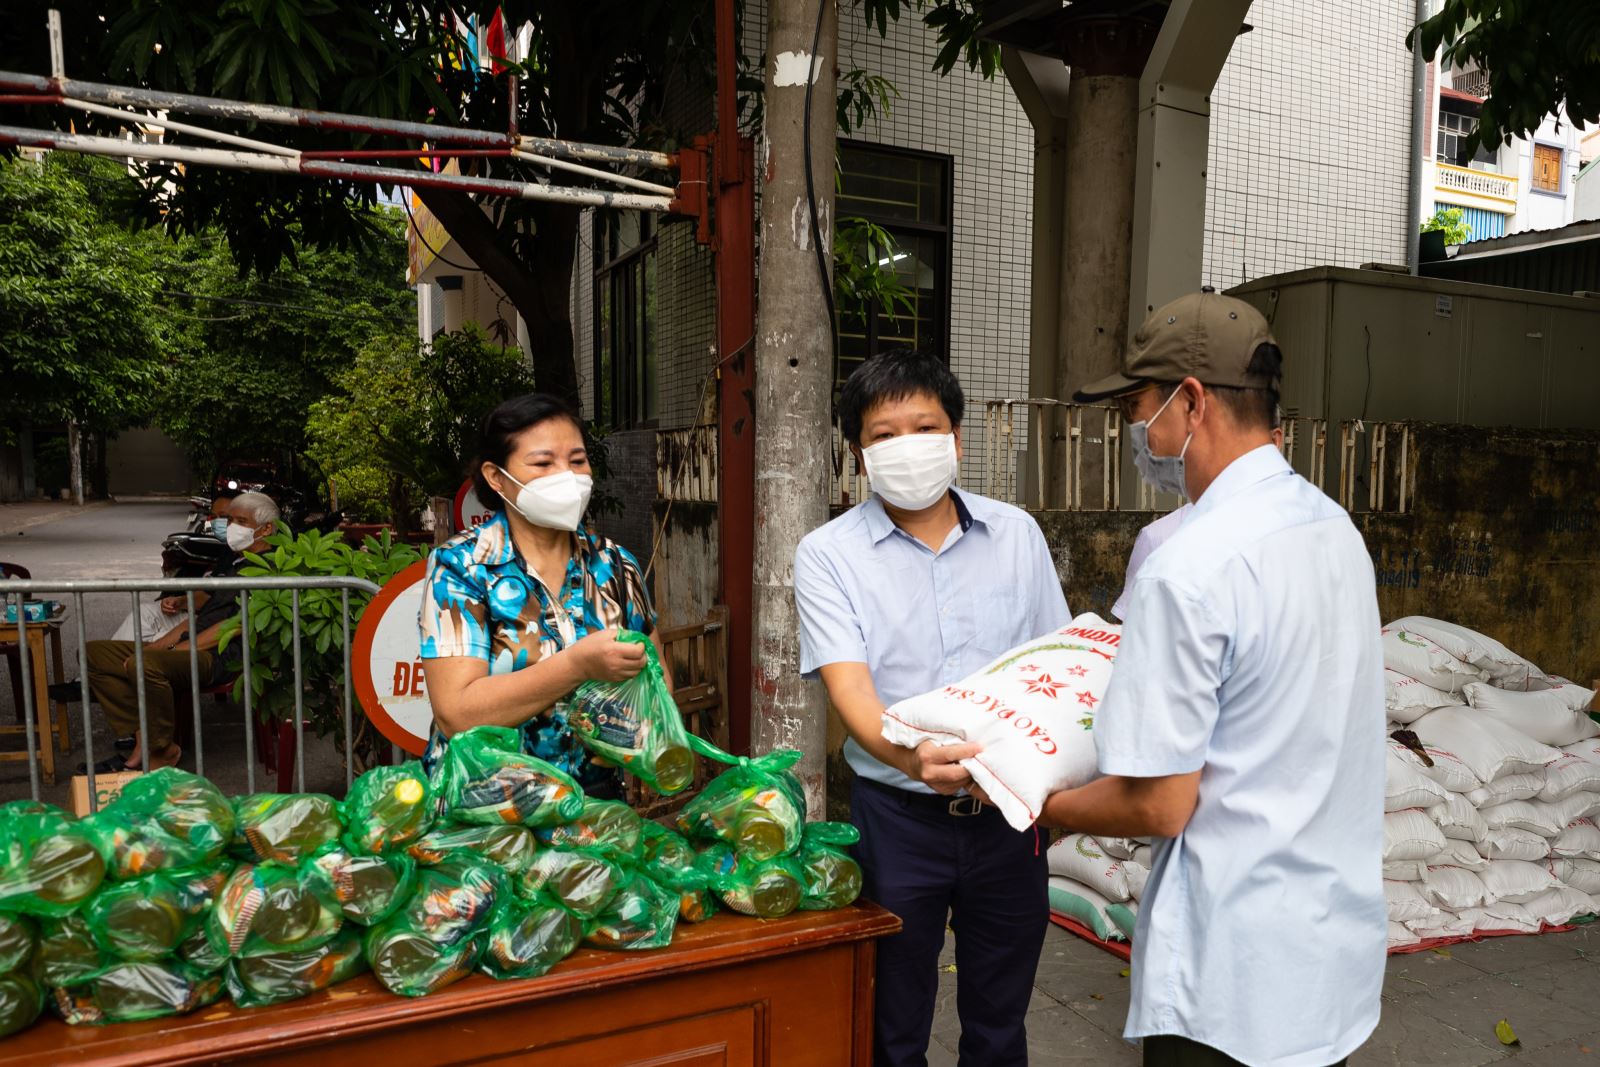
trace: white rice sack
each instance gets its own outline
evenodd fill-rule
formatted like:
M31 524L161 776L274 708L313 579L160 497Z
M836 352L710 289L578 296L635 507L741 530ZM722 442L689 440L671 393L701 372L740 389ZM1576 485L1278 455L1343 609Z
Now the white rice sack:
M1412 729L1427 748L1437 747L1452 753L1468 766L1482 783L1489 783L1505 774L1540 771L1561 754L1558 750L1537 742L1495 719L1466 708L1440 708L1427 714L1412 725Z
M1427 870L1428 862L1423 860L1407 860L1382 864L1382 875L1384 879L1398 881L1421 881Z
M1425 899L1417 882L1384 880L1384 889L1389 921L1404 923L1429 920L1437 916L1437 909Z
M1446 838L1474 843L1484 841L1488 832L1488 827L1478 810L1461 794L1446 792L1446 802L1428 808L1428 815L1440 828Z
M1089 929L1101 940L1127 940L1107 913L1110 908L1122 906L1113 903L1091 888L1071 879L1053 876L1049 878L1048 896L1052 912L1071 918Z
M1133 851L1131 861L1140 865L1148 870L1153 868L1154 858L1152 845L1138 845Z
M1469 918L1465 919L1447 912L1442 912L1432 921L1415 921L1407 925L1421 941L1445 938L1460 938L1470 936L1475 930L1475 922Z
M1544 923L1554 926L1565 925L1575 917L1593 914L1595 909L1594 901L1589 895L1569 886L1558 883L1555 887L1537 895L1523 904L1529 912Z
M1571 710L1585 713L1591 710L1600 710L1595 708L1596 691L1576 684L1566 679L1550 676L1551 688L1548 692L1560 698Z
M1446 865L1430 865L1421 880L1420 888L1425 900L1437 907L1451 911L1458 911L1463 908L1482 906L1489 902L1488 892L1481 877L1476 873L1459 867Z
M1600 829L1591 818L1579 818L1570 823L1550 844L1549 854L1567 858L1584 858L1592 860L1600 860Z
M1150 874L1150 869L1133 860L1125 862L1125 869L1130 899L1135 902L1143 899Z
M1465 702L1460 696L1445 692L1394 670L1385 668L1385 703L1390 721L1397 724L1409 724L1436 707L1461 705Z
M1445 788L1421 772L1415 759L1408 761L1395 752L1395 746L1391 744L1387 756L1385 801L1385 812L1392 812L1412 808L1429 808L1445 802L1450 794Z
M1383 862L1388 863L1409 860L1429 860L1445 849L1446 840L1440 828L1420 808L1387 813L1384 817L1384 845Z
M1114 903L1107 908L1106 913L1114 928L1122 935L1122 939L1130 941L1134 938L1139 904L1136 899L1125 903Z
M1467 793L1466 797L1469 802L1481 808L1517 800L1527 800L1536 797L1542 792L1547 780L1543 770L1536 772L1522 772L1502 775L1497 779Z
M1580 819L1593 818L1600 814L1600 793L1585 791L1573 793L1559 801L1547 802L1537 802L1548 811L1558 830Z
M1551 854L1551 842L1538 834L1519 828L1489 830L1483 842L1478 843L1478 849L1485 858L1492 861L1506 860L1539 861Z
M1459 693L1464 684L1486 680L1485 673L1454 656L1431 639L1392 624L1382 629L1382 640L1385 668L1403 676L1412 678L1447 694Z
M1449 791L1464 794L1481 786L1482 782L1472 770L1453 752L1424 743L1423 747L1430 762L1426 763L1409 747L1391 739L1388 743L1390 750L1419 772L1437 782Z
M1121 860L1133 859L1138 848L1150 845L1149 839L1129 837L1112 837L1107 836L1095 838L1101 849L1110 857Z
M1600 735L1600 726L1585 713L1572 710L1555 690L1524 692L1503 690L1485 683L1469 683L1462 688L1471 708L1498 720L1543 744L1560 747Z
M1486 807L1479 811L1490 831L1514 828L1529 831L1543 838L1554 838L1566 824L1555 818L1547 806L1537 802L1519 800Z
M1600 894L1600 861L1581 858L1552 857L1546 861L1547 868L1559 880L1579 891L1593 895Z
M1496 901L1508 901L1514 903L1525 903L1543 892L1560 884L1556 878L1543 866L1534 862L1511 860L1494 860L1480 876L1490 897Z
M1386 629L1404 630L1432 641L1456 659L1482 671L1487 678L1506 688L1521 690L1535 688L1529 683L1536 678L1541 686L1549 684L1546 676L1534 665L1499 642L1481 633L1463 626L1423 616L1413 616L1391 622Z
M961 763L1015 829L1025 830L1034 824L1048 795L1082 785L1096 777L1096 754L1092 732L1095 710L1105 693L1119 646L1121 627L1089 614L1079 616L1061 630L1017 646L980 671L956 683L896 703L882 714L882 735L892 743L912 748L930 739L941 745L976 741L984 750Z
M1445 850L1435 857L1436 863L1454 866L1479 873L1487 869L1489 861L1478 850L1473 843L1462 840L1449 840Z
M1458 915L1462 919L1472 918L1476 932L1501 932L1538 933L1542 927L1541 921L1530 913L1524 905L1503 901L1481 908L1465 909Z
M1127 870L1132 861L1117 860L1107 856L1095 838L1084 834L1070 834L1051 845L1047 852L1047 862L1050 875L1072 879L1096 889L1110 902L1125 902L1133 896Z
M1600 738L1591 738L1566 746L1562 746L1563 753L1575 755L1594 763L1600 764Z
M1387 947L1393 949L1417 944L1421 939L1405 925L1390 920L1387 924Z
M1586 791L1600 791L1600 763L1573 751L1572 746L1565 747L1561 757L1547 765L1544 773L1545 783L1537 798L1547 803L1562 800L1575 793Z

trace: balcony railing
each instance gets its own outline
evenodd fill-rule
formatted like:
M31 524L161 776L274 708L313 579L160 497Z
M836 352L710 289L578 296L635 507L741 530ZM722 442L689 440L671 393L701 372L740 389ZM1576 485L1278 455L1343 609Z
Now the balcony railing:
M1484 197L1514 205L1517 197L1517 180L1515 176L1506 175L1439 162L1436 166L1437 171L1436 186L1439 190Z

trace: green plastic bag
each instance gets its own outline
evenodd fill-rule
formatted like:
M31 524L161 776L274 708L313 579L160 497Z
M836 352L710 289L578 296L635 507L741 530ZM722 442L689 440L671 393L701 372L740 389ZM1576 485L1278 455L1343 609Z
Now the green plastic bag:
M710 887L718 891L723 904L741 914L767 919L788 915L798 907L804 891L805 875L798 859L792 856L775 857L759 861L738 852L719 841L705 846L700 859L708 872Z
M641 873L632 873L609 903L595 918L586 937L588 943L600 948L622 950L643 950L663 948L670 944L679 914L679 900L677 894L659 885Z
M0 974L0 1038L15 1033L29 1027L40 1016L45 1000L44 989L33 975L24 970Z
M247 864L235 868L206 918L206 932L214 950L234 958L304 951L324 944L337 934L343 923L342 911L322 877L290 866L269 863Z
M548 849L540 852L519 881L519 891L528 899L543 891L581 919L593 919L612 901L626 880L626 876L621 866L600 853L582 849L568 850Z
M529 899L508 896L498 905L491 919L486 946L478 965L480 970L496 979L532 978L542 975L577 949L584 936L584 924L572 913L541 894Z
M620 801L586 798L581 812L573 821L558 826L540 829L536 835L540 843L553 848L585 848L625 862L639 857L642 841L643 821L627 804Z
M86 907L84 913L97 944L104 953L122 961L134 962L156 960L171 954L199 927L205 904L196 905L191 893L179 887L179 880L166 872L158 872L132 880L106 885Z
M346 919L368 926L376 924L391 915L408 900L416 883L417 872L416 861L406 854L373 855L352 853L339 847L304 862L305 874L320 879Z
M745 759L710 782L678 815L678 829L689 838L723 841L752 859L760 861L796 851L802 839L806 807L803 787L789 770L802 756L797 750L780 749L755 759Z
M644 822L641 870L660 885L679 894L679 920L696 924L712 917L718 910L716 893L709 888L709 877L692 845L679 834L655 822Z
M509 823L533 827L553 826L576 818L582 811L583 793L575 781L556 767L521 750L519 732L508 728L479 726L453 736L438 772L437 784L450 820L477 825Z
M254 1007L280 1003L306 996L366 971L361 932L349 927L325 945L297 953L274 954L229 961L226 975L227 987L234 1002L243 1007Z
M6 864L0 872L0 912L59 917L73 912L98 890L107 873L109 846L104 827L88 821L72 821L53 811L15 814L0 827L0 855L6 856Z
M217 859L232 842L236 824L233 806L219 788L206 779L174 767L166 767L133 778L106 810L132 823L152 824L187 848L187 855L173 865L184 866L209 863Z
M520 825L502 823L497 825L436 828L408 847L408 854L424 866L438 864L456 852L465 852L498 865L513 877L520 876L531 865L539 849L533 831Z
M203 924L180 945L177 953L178 957L198 972L207 975L221 974L230 960L225 952L218 952L211 943Z
M491 864L456 853L439 864L418 870L416 886L407 900L383 925L405 927L431 939L444 948L471 938L485 928L498 901L510 893L505 874Z
M58 918L40 919L39 940L36 961L40 978L48 988L56 988L85 982L114 962L101 950L85 917L80 913Z
M323 851L335 844L343 831L337 802L323 794L254 794L235 801L237 824L235 847L244 857L258 861L294 865Z
M380 766L366 772L356 779L342 806L346 832L343 839L351 851L359 853L383 853L403 848L428 833L436 819L437 801L430 781L419 762L410 761L397 766Z
M55 990L51 999L52 1007L70 1025L128 1022L188 1013L215 1002L223 992L223 976L202 974L181 961L171 959L162 961L119 963L83 983Z
M392 919L368 930L363 943L365 957L375 977L391 993L411 997L419 997L434 993L471 973L483 949L488 931L483 931L451 946L442 946L427 936Z
M666 680L653 642L645 634L621 629L616 640L641 645L646 651L646 665L634 678L619 682L588 681L577 687L568 702L567 719L576 737L593 753L638 777L664 796L680 792L693 783L695 763L690 737Z
M798 858L804 874L804 889L799 905L800 910L831 910L845 907L853 903L861 893L863 878L860 866L844 849L859 842L860 832L853 824L838 822L814 822L806 825Z
M39 942L39 934L33 922L21 915L11 915L0 913L0 974L22 969L31 964Z

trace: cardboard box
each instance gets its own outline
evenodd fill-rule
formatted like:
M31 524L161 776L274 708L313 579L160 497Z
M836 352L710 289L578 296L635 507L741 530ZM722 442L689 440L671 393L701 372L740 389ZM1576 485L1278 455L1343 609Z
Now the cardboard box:
M95 775L95 788L97 796L97 810L102 809L118 797L125 786L143 772L137 771L127 771L116 773ZM74 775L71 782L71 811L75 817L84 817L90 813L88 777L84 775Z

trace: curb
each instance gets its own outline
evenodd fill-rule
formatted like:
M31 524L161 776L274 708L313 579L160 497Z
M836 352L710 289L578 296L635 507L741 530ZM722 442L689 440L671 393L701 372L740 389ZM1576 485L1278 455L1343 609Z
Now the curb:
M109 506L111 501L103 500L85 501L81 507L63 503L62 507L11 525L0 525L0 536L14 536L32 528L93 510Z

